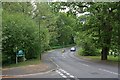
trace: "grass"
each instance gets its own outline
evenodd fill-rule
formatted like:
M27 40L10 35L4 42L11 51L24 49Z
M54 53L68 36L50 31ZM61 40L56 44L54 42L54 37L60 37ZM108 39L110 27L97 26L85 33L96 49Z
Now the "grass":
M118 62L118 56L114 57L115 56L108 56L108 61L111 61ZM101 60L101 56L84 56L85 58L89 58L95 60Z
M18 67L30 65L33 65L40 64L40 60L38 59L32 59L27 61L21 62L20 62L17 64L12 64L4 66L3 67L3 68L7 68Z
M115 61L117 62L120 61L118 58L118 56L114 57L115 56L108 56L108 60Z
M83 56L80 54L82 49L82 48L80 48L81 50L80 49L77 53L77 57L78 55L80 58L80 55L82 59L82 57L86 59L97 60L101 60L101 56L100 55L98 56ZM114 62L120 62L119 56L114 57L114 55L108 55L108 60L106 61L111 62L111 61ZM100 52L100 51L99 50L99 52Z

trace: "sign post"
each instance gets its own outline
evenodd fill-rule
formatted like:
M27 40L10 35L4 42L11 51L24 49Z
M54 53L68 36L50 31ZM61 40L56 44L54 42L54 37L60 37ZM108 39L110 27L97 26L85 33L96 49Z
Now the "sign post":
M16 65L18 63L17 59L17 55L16 58Z
M18 57L24 57L25 59L25 55L23 51L24 50L19 50L17 54L16 52L16 65L18 62Z

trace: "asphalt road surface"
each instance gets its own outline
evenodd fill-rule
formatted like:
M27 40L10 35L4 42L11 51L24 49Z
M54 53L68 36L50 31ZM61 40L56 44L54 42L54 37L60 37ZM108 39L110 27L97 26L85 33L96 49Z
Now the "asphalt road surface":
M86 60L81 59L75 56L75 52L71 52L69 48L66 48L64 53L62 53L62 49L58 49L54 50L48 52L48 54L45 54L46 58L46 60L48 60L52 62L52 63L56 65L56 68L54 70L42 73L29 74L20 76L18 77L25 78L63 78L68 79L72 78L76 80L80 80L77 78L118 78L118 74L119 75L118 72L118 66L112 66L104 64L97 63Z

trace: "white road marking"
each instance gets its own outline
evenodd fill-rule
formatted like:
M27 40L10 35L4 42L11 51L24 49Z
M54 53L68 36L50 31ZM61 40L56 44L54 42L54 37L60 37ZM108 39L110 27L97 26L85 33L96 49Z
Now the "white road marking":
M84 64L81 65L88 66L90 65Z
M58 69L64 73L67 73L65 70L61 69Z
M59 70L71 78L75 78L76 77L72 75L66 71L62 69L59 69Z
M60 74L63 78L67 78L67 76L69 76L70 78L74 78L77 79L78 78L72 75L66 71L60 68L60 66L58 64L56 64L51 57L50 59L57 66L57 68L59 68L58 70L55 71ZM66 76L64 75L65 74L68 75ZM63 73L64 73L64 74Z
M65 73L68 75L70 75L70 73Z
M60 76L61 75L63 78L67 78L67 76L66 76L60 72L61 71L56 70L57 74L58 72Z
M71 78L76 78L72 75L70 75Z
M120 74L118 74L118 73L107 70L99 68L99 70L103 71L114 74L116 75L120 75Z

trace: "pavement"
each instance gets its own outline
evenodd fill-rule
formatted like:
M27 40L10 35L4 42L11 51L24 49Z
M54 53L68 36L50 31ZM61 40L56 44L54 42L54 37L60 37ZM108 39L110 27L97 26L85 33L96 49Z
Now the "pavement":
M104 80L104 78L110 78L107 80L116 80L120 74L118 72L118 66L116 65L112 66L114 65L110 65L103 63L96 62L89 60L83 59L79 57L79 59L76 55L75 57L75 52L71 52L70 49L71 48L65 48L65 52L63 53L62 54L62 49L58 49L52 50L48 52L42 56L42 60L45 64L49 65L49 70L45 72L36 73L21 75L16 76L14 77L21 78L55 78L55 80L59 79L58 78L73 80L82 80L82 78L98 78L96 79L101 80L101 77Z

